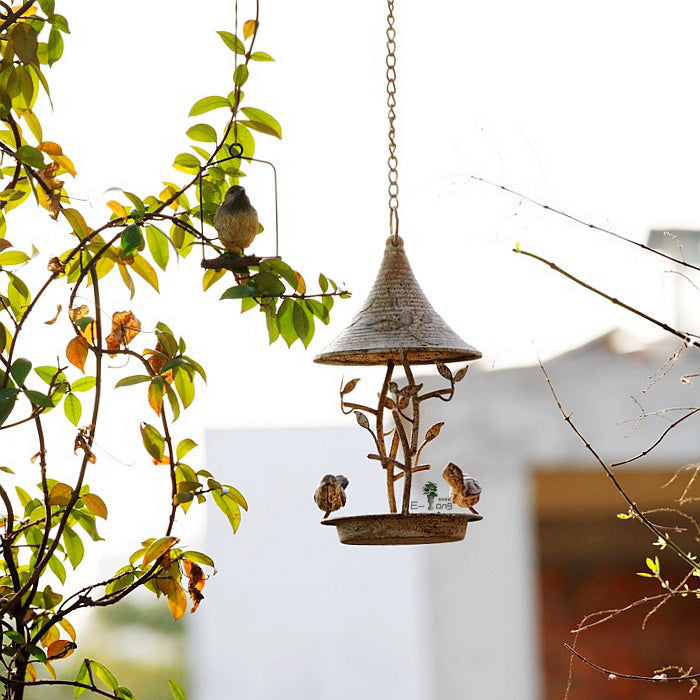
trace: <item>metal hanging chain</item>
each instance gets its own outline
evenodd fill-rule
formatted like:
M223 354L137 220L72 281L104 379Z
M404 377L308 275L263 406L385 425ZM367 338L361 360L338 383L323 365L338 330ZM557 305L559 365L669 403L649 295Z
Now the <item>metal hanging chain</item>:
M394 0L387 0L388 5L387 28L387 48L386 65L388 118L389 126L388 134L389 142L388 172L389 216L389 226L390 234L397 244L399 235L398 196L399 192L398 177L398 161L396 155L395 128L394 124L396 116L395 110L396 104L396 32L394 26Z

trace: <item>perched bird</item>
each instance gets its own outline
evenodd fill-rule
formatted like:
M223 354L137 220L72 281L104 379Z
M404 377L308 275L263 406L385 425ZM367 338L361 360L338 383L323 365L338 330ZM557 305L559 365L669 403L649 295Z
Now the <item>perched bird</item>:
M259 225L257 211L252 206L244 188L238 184L229 188L222 203L215 213L213 223L221 242L226 250L242 255L244 249L250 245L259 231Z
M451 487L451 499L454 504L459 506L468 508L473 513L478 514L474 507L478 503L482 489L476 480L470 477L465 477L461 469L453 463L449 463L442 473L443 477Z
M335 476L327 473L322 479L320 484L314 494L314 500L317 506L323 511L325 511L324 517L328 517L331 512L338 510L346 504L346 497L345 490L349 483L348 479L342 475Z

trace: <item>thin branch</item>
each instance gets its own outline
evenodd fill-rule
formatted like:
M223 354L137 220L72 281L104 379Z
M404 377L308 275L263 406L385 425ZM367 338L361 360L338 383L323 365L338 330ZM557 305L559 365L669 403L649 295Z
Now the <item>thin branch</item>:
M563 211L537 201L510 188L476 176L471 176L471 179L493 186L516 196L536 206L564 217L587 228L601 232L616 238L622 241L640 248L653 254L688 268L700 271L700 267L691 264L682 259L666 254L661 251L612 231L584 221Z
M658 446L670 431L683 421L700 411L700 408L696 408L671 424L652 445L637 455L629 459L610 464L611 468L612 468L628 464L645 456Z
M571 413L567 414L564 410L548 374L540 360L539 365L544 375L550 390L559 410L565 421L593 456L603 469L619 493L641 522L659 538L663 540L687 565L696 570L700 571L700 563L695 561L678 546L671 538L664 534L644 515L630 498L617 480L612 471L574 424L571 418Z
M587 665L596 670L609 676L613 676L616 678L652 682L656 683L661 682L678 682L689 681L700 678L700 673L696 674L689 674L681 676L674 676L654 677L619 673L602 667L589 660L576 651L570 644L563 645L574 655Z
M577 284L590 291L661 328L671 334L680 338L689 345L700 348L700 343L692 338L688 333L680 331L617 299L607 294L567 272L554 263L544 258L537 255L514 247L513 252L530 257L543 263Z

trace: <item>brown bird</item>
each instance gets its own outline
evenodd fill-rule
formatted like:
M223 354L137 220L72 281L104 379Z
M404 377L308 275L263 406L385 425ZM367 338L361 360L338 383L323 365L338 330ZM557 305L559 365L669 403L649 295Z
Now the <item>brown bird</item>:
M325 511L324 518L327 518L330 513L338 510L346 504L346 497L345 490L349 483L348 479L342 475L335 476L327 473L322 479L320 484L314 494L314 500L317 506L323 511Z
M244 249L250 245L259 231L259 225L257 212L252 206L244 188L238 184L229 188L222 203L215 212L213 223L222 244L226 250L241 255Z
M482 489L476 480L470 477L465 477L461 469L453 463L449 463L442 473L443 477L450 486L451 490L450 494L452 502L456 505L468 508L472 513L478 514L474 507L479 501Z

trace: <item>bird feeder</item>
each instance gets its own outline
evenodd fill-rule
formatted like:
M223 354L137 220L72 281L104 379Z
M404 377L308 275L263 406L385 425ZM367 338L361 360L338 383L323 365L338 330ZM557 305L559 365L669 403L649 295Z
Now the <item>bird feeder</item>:
M390 513L382 514L324 518L322 524L336 527L341 541L346 544L370 545L423 544L463 540L469 522L481 520L482 516L471 510L459 512L409 513L414 473L430 469L430 465L421 463L421 454L426 444L437 438L444 423L437 423L422 434L420 421L422 402L431 399L451 400L456 384L466 376L467 366L453 374L446 363L467 362L480 358L481 353L458 336L435 311L414 277L400 236L392 236L388 238L379 273L368 297L346 329L314 359L316 363L349 366L384 365L386 370L376 408L355 403L348 397L360 380L354 379L341 388L341 408L345 414L354 412L359 425L370 433L376 449L367 456L384 468ZM445 382L445 387L424 391L424 384L416 382L412 366L433 364ZM404 380L395 381L394 369L403 369ZM397 501L396 488L400 484L403 492Z
M344 486L348 481L341 475L324 477L313 499L326 514L321 524L337 527L341 543L361 545L423 544L458 541L464 539L468 523L483 519L473 508L482 490L474 479L465 477L457 465L450 462L441 474L451 487L451 502L457 507L448 511L410 512L413 474L431 469L421 458L424 447L439 435L443 422L435 423L423 433L420 423L423 403L429 399L451 400L456 386L467 373L467 365L453 373L447 365L454 362L467 362L480 358L481 353L458 336L434 310L414 277L399 233L398 200L399 193L395 135L396 75L394 0L387 0L386 62L388 125L389 234L379 272L367 299L349 325L314 361L318 363L345 366L384 365L386 369L376 408L356 403L349 398L360 379L351 379L340 391L341 409L345 414L354 413L359 425L370 433L376 450L367 456L385 471L389 513L343 517L327 517L345 504ZM428 390L414 379L413 366L433 364L445 382L442 388ZM438 486L431 481L430 493L434 497ZM402 370L403 379L393 376L396 369ZM401 486L401 496L397 500L396 487Z

